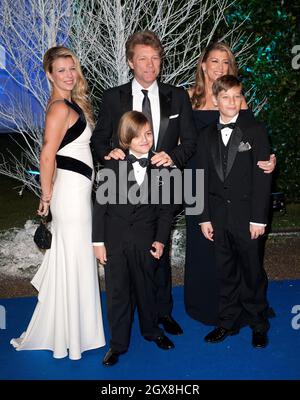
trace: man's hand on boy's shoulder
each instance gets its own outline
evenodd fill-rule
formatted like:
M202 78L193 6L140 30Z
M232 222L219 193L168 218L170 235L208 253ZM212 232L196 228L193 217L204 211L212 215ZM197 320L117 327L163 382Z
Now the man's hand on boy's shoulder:
M173 160L172 159L166 152L162 151L160 152L154 154L156 155L152 156L151 161L152 164L158 166L156 167L162 166L166 167L170 167L174 166Z
M125 154L122 149L116 148L112 150L111 150L109 154L103 158L106 160L110 160L112 159L119 160L124 160L125 156Z

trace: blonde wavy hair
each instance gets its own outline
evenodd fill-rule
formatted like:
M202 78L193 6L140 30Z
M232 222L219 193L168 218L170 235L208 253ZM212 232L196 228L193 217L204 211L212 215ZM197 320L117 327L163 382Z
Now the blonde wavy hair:
M76 70L78 74L78 78L76 84L73 89L71 93L72 100L80 106L84 113L89 123L94 127L94 120L92 107L89 96L88 91L88 85L86 80L83 75L80 64L78 59L73 52L69 49L65 47L61 46L56 46L48 49L44 56L43 61L43 65L45 73L52 73L54 61L60 58L64 58L71 57L75 65Z
M204 62L208 59L210 52L217 50L226 52L228 54L229 64L229 69L228 74L235 76L238 76L238 71L235 58L229 46L222 42L214 42L205 48L200 57L198 61L197 66L195 81L195 85L193 89L193 93L191 99L193 109L199 109L205 105L205 76L203 71L202 64Z

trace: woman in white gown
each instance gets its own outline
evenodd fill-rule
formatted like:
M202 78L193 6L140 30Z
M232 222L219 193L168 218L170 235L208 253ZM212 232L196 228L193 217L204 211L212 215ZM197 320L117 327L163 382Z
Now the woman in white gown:
M34 350L43 349L52 350L54 358L62 358L68 355L71 360L81 359L81 353L87 350L98 348L105 345L97 270L91 239L91 192L94 175L92 158L89 145L93 121L91 107L87 95L87 84L82 74L78 59L69 49L62 47L55 47L48 50L44 57L44 69L52 87L52 94L47 107L44 142L40 159L41 186L42 192L38 213L47 216L50 207L52 215L51 229L52 233L51 249L47 250L42 264L32 281L33 285L39 292L37 305L26 331L19 338L11 340L11 344L18 350Z

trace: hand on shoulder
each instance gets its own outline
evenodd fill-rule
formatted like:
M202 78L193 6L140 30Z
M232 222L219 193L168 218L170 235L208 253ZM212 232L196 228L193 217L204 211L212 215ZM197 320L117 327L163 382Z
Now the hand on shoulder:
M117 160L124 160L125 156L125 155L124 151L118 148L114 148L116 149L111 150L109 154L103 158L106 160L114 159Z

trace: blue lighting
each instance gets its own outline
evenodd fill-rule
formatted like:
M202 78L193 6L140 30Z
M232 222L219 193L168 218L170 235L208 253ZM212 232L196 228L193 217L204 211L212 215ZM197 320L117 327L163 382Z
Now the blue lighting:
M27 172L32 175L40 175L40 172L38 171L28 170Z

